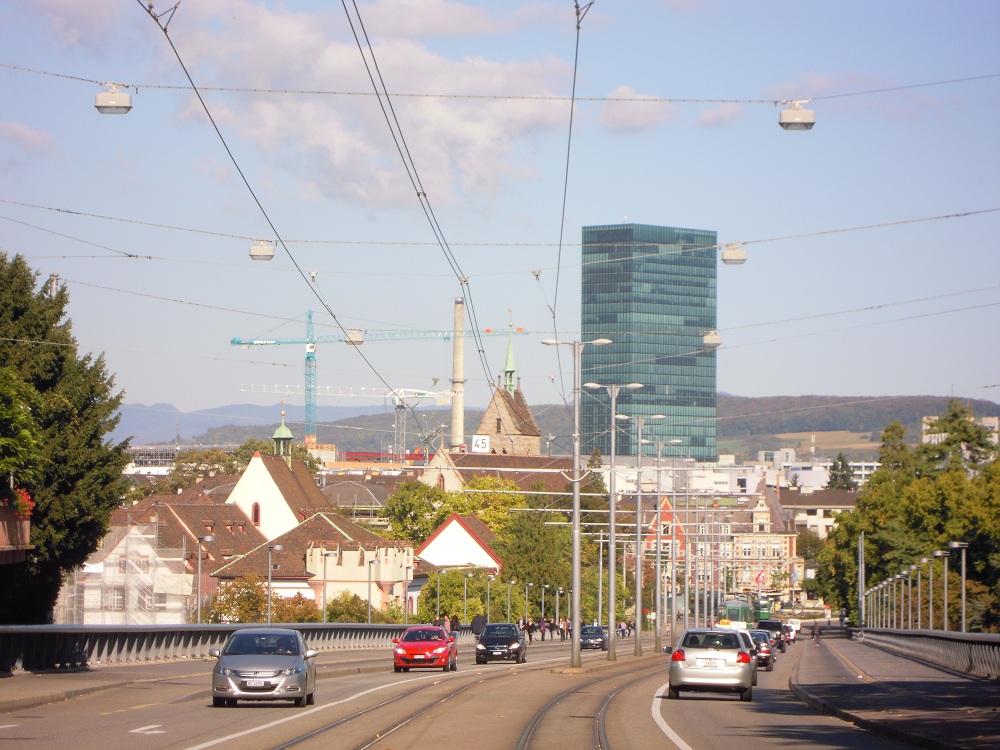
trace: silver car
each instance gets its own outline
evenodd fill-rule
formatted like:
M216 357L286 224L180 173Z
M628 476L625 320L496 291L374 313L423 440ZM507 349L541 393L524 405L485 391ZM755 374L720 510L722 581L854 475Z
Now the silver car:
M748 702L752 700L752 686L755 668L755 659L744 646L739 634L732 630L693 628L684 631L671 655L669 671L668 699L678 699L682 691L738 692L741 700Z
M208 653L217 659L212 675L212 693L213 707L235 706L238 700L251 701L289 700L299 707L315 703L316 659L318 651L308 650L300 632L288 629L267 628L238 630L229 637L222 650L212 649Z

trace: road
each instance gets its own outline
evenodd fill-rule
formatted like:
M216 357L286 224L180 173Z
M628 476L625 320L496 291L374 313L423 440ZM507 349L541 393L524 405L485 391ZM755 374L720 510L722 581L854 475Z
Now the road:
M604 750L673 747L701 750L768 748L871 748L874 735L809 708L790 692L789 679L808 645L800 643L781 655L773 672L760 672L752 703L742 703L735 696L685 693L678 702L665 700L667 656L650 651L640 659L620 647L618 662L609 663L602 652L583 652L584 670L568 670L569 644L535 641L524 666L500 663L474 666L469 647L463 647L459 671L393 673L388 653L321 654L316 706L295 709L291 704L242 703L234 708L212 709L208 686L211 661L162 665L157 678L0 715L0 744L42 750L106 750L117 747L197 750L214 747L241 750L360 748L391 749L469 746L484 748L600 747ZM878 747L903 747L879 736Z

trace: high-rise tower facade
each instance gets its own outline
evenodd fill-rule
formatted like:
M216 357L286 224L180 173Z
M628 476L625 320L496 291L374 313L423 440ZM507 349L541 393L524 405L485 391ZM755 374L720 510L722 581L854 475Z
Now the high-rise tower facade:
M717 234L713 231L633 224L583 227L582 258L581 341L610 338L612 345L584 347L581 360L582 382L621 385L640 383L645 387L635 390L620 389L617 400L617 414L646 417L643 429L643 455L654 456L656 440L665 443L664 456L689 456L700 461L716 461L716 355L713 347L705 343L704 336L717 329ZM581 449L585 456L596 448L605 456L609 455L612 418L607 389L584 390L581 399ZM621 455L637 455L637 420L617 420L616 451ZM661 413L666 419L648 419Z

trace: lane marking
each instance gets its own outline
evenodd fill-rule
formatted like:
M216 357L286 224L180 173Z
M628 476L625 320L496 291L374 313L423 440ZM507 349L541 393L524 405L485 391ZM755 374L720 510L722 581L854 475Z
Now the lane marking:
M666 694L669 689L669 682L657 688L651 706L651 711L653 720L670 741L674 743L681 750L693 750L666 722L663 718L660 709L660 702L664 700L662 696Z
M166 734L165 730L158 729L163 725L148 725L148 726L135 729L130 731L130 733L145 734Z

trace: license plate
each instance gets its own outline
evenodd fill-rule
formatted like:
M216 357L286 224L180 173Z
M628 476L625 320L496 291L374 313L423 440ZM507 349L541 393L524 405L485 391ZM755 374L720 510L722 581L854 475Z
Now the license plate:
M718 661L713 659L706 659L702 661L702 666L708 668L716 668L718 665Z
M266 684L264 680L248 680L245 685L249 688L260 687L264 687Z
M420 660L425 659L425 655L421 654L414 654L412 658L416 660Z
M497 656L502 656L503 654L503 652L499 651L496 651L492 652L492 655Z

